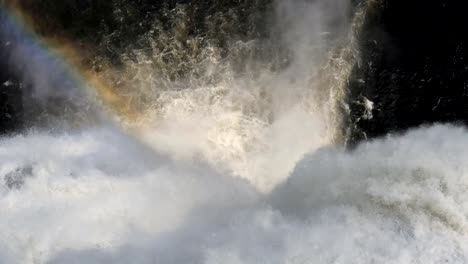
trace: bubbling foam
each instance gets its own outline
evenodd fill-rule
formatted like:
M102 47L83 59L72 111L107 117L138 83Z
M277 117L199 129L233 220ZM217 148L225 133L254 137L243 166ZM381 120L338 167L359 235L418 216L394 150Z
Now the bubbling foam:
M367 9L379 1L370 1L359 10L350 29L344 17L345 1L305 1L276 2L277 14L283 18L276 41L255 39L226 42L227 52L207 39L196 38L184 33L190 19L187 7L180 6L173 11L174 29L155 28L158 32L143 36L152 45L146 50L135 50L122 54L123 68L103 70L100 77L115 81L112 95L124 97L139 107L139 118L121 116L115 126L102 122L56 133L43 130L0 139L0 259L2 263L49 263L53 264L88 263L208 263L464 263L468 262L467 233L467 149L467 130L460 128L440 125L363 144L351 152L333 144L345 140L339 131L347 78L358 57L355 34L365 19ZM226 21L225 13L219 15L216 21Z
M358 263L463 263L468 260L467 235L466 176L468 151L464 147L468 132L464 129L446 126L436 126L411 132L406 135L370 142L350 152L337 148L324 149L308 155L289 178L272 191L264 194L258 193L249 183L238 178L219 174L197 162L189 164L171 161L162 157L134 139L112 128L98 128L67 135L33 134L0 140L1 178L5 180L0 187L0 234L0 258L3 263L138 263L328 263L335 262Z

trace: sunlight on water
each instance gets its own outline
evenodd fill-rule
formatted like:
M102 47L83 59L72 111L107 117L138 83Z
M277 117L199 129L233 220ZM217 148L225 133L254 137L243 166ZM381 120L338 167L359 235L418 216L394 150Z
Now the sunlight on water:
M460 128L439 125L363 144L352 151L341 146L345 136L340 130L345 108L344 101L347 79L358 56L355 38L373 1L357 10L354 19L348 22L346 1L297 1L276 1L276 20L283 23L270 26L280 33L271 40L235 41L229 44L228 56L223 57L217 47L201 39L183 39L193 44L193 49L181 48L171 34L179 36L186 14L183 9L177 10L175 31L159 31L158 37L146 36L152 45L150 51L133 50L131 54L122 53L124 64L121 69L105 68L98 77L115 82L115 96L125 96L138 106L139 118L119 115L77 128L52 131L48 128L35 128L21 134L0 139L0 262L21 264L176 263L238 264L243 263L466 263L468 259L467 185L468 132ZM15 57L17 64L26 62L21 44ZM260 48L268 49L266 59L252 56ZM30 89L50 88L46 75L40 85ZM287 47L287 55L271 47ZM99 98L102 107L106 107L106 98ZM187 67L187 72L179 73L178 68ZM26 77L37 72L23 72ZM42 95L51 90L41 90Z

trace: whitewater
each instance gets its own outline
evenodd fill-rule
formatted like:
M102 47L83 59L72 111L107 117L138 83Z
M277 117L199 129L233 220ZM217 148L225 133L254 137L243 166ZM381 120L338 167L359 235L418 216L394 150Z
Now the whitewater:
M468 263L468 148L468 130L457 126L436 124L362 143L352 149L345 147L346 135L340 129L346 112L345 87L353 66L359 63L359 53L356 49L356 36L368 12L374 11L379 1L365 1L350 22L346 19L348 7L347 1L298 1L276 1L277 14L282 20L280 43L293 51L288 66L278 71L267 70L269 65L248 61L248 74L237 74L233 69L233 59L263 43L235 41L230 49L234 56L224 61L211 46L201 54L205 80L181 80L169 84L149 63L160 55L155 51L149 57L139 52L137 61L129 61L122 78L131 80L129 90L137 92L151 102L137 121L101 110L93 122L57 129L52 126L34 127L0 138L0 264L96 264L203 263L207 264L318 263ZM33 85L41 96L54 92L47 84L46 69L42 69L39 76L44 87ZM19 45L16 64L35 58L23 56ZM76 101L83 97L81 90L65 93ZM35 72L24 72L25 78L35 84ZM331 45L330 35L340 35L339 39ZM61 122L73 122L63 115ZM162 37L158 41L172 45ZM368 112L363 118L373 118ZM175 54L178 47L170 47Z
M2 178L17 177L15 182L7 181L1 185L0 256L3 263L465 263L467 259L467 173L466 129L447 126L435 126L414 131L407 134L364 144L350 153L340 148L328 147L307 155L288 178L270 192L262 193L246 180L217 173L208 166L170 161L129 136L110 128L98 128L64 135L32 134L2 140L0 144L1 170Z

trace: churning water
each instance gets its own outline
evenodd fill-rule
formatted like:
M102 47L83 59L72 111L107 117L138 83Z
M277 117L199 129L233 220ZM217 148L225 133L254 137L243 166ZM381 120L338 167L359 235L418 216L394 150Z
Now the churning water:
M272 52L262 59L252 55L259 46L272 44L257 40L232 42L229 47L229 57L219 55L217 49L199 39L191 39L193 50L180 48L170 32L158 32L149 53L135 49L123 72L110 69L102 72L103 76L125 84L117 94L133 93L141 114L138 118L124 116L64 130L33 129L20 135L0 139L0 262L33 264L114 263L208 263L238 264L243 263L466 263L468 259L468 163L468 131L458 127L438 126L423 128L405 134L362 144L350 152L339 146L346 135L340 132L346 81L357 58L354 39L368 8L374 8L375 0L363 5L352 21L347 21L347 1L277 1L275 14L283 22L276 30L281 33L274 42L288 49L287 62L282 63L283 55ZM174 11L179 20L174 30L179 38L184 25L184 9ZM193 71L181 77L170 67L182 63ZM237 71L238 63L246 69Z

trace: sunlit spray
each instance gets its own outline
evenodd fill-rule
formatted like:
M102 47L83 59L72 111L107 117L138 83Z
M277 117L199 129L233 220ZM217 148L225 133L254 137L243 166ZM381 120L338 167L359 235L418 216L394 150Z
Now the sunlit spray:
M345 113L346 82L353 66L359 63L356 35L365 19L368 8L376 8L377 1L363 2L354 17L349 17L348 1L299 1L275 1L270 38L228 41L228 54L209 41L183 34L184 25L190 21L187 6L180 5L166 15L177 22L170 30L156 26L153 33L145 36L152 45L144 51L137 49L121 53L123 64L120 70L104 64L101 72L88 75L68 53L51 54L55 46L31 34L29 42L20 42L12 60L22 72L38 100L57 94L72 101L81 97L92 102L96 111L109 113L91 125L85 123L59 132L51 132L51 126L17 136L0 139L0 259L2 263L138 263L299 263L466 263L468 258L466 188L467 131L461 128L442 126L421 129L399 136L366 143L352 151L346 151L339 143L343 141L340 125ZM17 24L9 29L26 30L26 25ZM111 127L105 120L109 117L119 122ZM11 14L16 22L22 18Z

